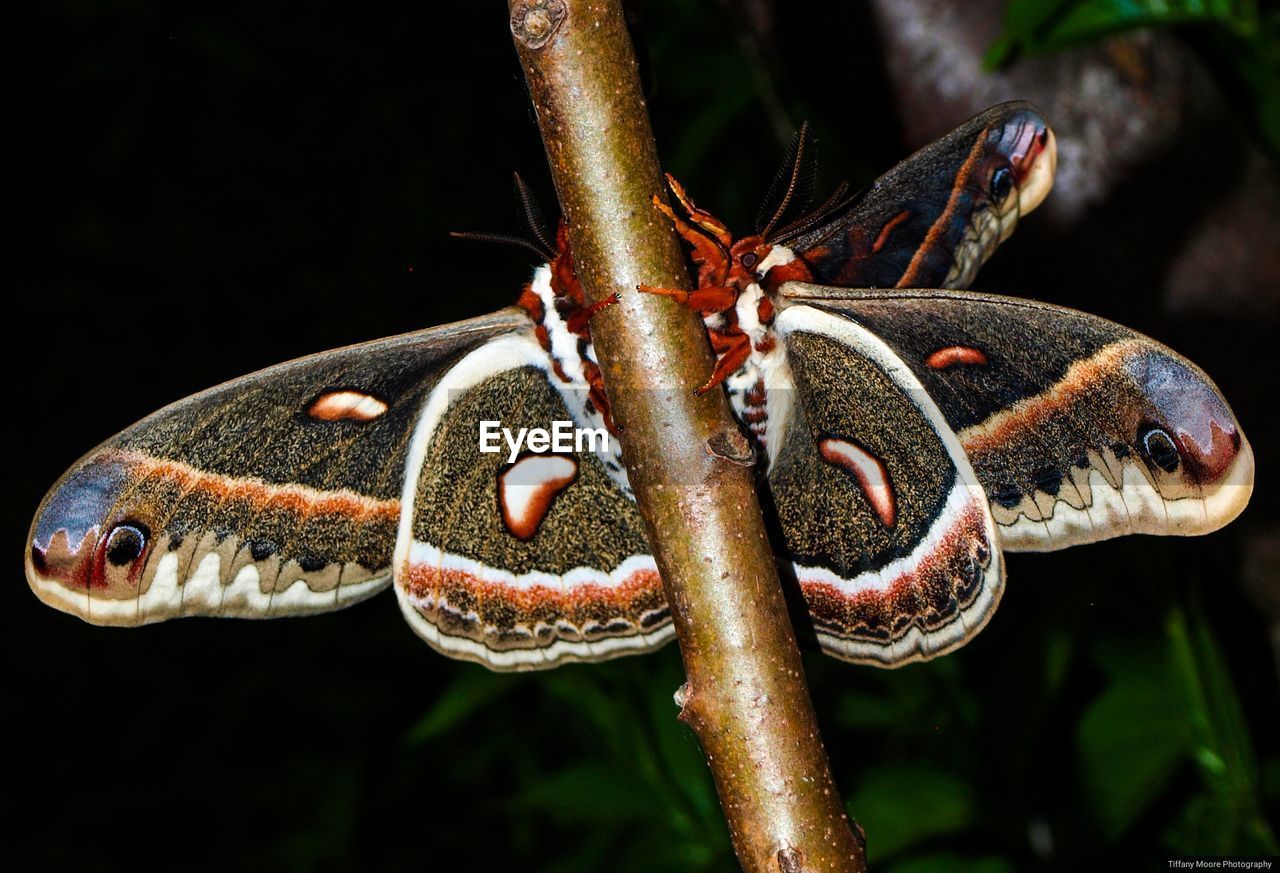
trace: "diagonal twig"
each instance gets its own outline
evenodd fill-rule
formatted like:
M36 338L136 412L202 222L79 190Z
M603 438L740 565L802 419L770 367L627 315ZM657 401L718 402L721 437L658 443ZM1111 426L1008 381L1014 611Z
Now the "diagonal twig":
M598 314L591 327L633 487L672 612L688 681L678 694L682 718L696 732L712 770L738 858L747 871L865 870L863 842L844 813L819 734L755 491L750 448L735 423L722 391L696 398L692 392L714 365L702 323L692 311L635 291L636 286L689 287L678 237L650 199L665 193L632 48L618 0L509 0L512 32L530 90L569 234L578 275L590 303L620 292L622 302Z

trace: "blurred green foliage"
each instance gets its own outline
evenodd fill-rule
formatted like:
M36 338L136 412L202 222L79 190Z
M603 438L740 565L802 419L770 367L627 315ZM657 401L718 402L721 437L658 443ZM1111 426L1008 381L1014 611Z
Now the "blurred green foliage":
M1068 869L1090 856L1154 858L1166 854L1275 854L1279 848L1263 806L1275 807L1274 791L1265 798L1241 700L1193 585L1149 604L1143 620L1127 626L1107 618L1088 631L1039 614L1030 628L1004 627L998 635L1013 647L1000 653L984 639L971 645L982 650L886 673L841 665L812 656L807 666L848 808L868 834L870 862L888 873ZM463 671L403 740L417 754L433 747L474 777L503 785L505 772L521 775L501 804L514 822L575 834L546 869L560 871L683 869L730 870L734 865L710 779L691 734L676 720L671 693L681 680L678 658L669 649L644 659L565 669L545 676L498 676L477 668ZM520 740L493 729L521 707L531 692L545 700L540 715L520 721ZM550 761L549 748L573 749L563 760ZM478 753L496 741L505 751L498 757ZM1065 597L1028 607L1051 611ZM1029 561L1020 584L1036 585ZM1087 582L1074 592L1089 597Z
M1001 67L1019 54L1046 53L1089 42L1132 29L1154 27L1183 27L1196 31L1208 55L1220 66L1230 71L1248 93L1252 117L1274 153L1280 156L1280 12L1270 0L1010 0L1006 9L1004 32L988 51L985 62L989 70Z

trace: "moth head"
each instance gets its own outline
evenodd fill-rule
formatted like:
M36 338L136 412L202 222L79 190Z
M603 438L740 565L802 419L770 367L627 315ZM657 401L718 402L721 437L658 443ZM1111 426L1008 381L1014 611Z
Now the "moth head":
M767 263L774 247L758 234L738 239L732 246L730 252L730 281L736 284L739 288L762 279L774 264Z
M1187 497L1204 499L1207 518L1216 527L1234 518L1245 505L1252 491L1253 471L1252 452L1231 410L1208 377L1188 362L1160 348L1147 346L1126 357L1125 366L1136 390L1128 425L1132 432L1133 451L1142 458L1166 500Z
M32 590L43 602L89 620L90 598L117 600L136 598L145 567L153 549L152 526L142 508L129 506L130 476L126 464L106 453L88 458L72 469L46 496L34 520L29 537L27 576Z
M987 142L991 146L977 181L984 187L986 195L1000 214L1026 215L1040 205L1051 190L1056 169L1057 152L1054 134L1041 114L1028 104L1013 104L1005 108L999 119L987 129Z

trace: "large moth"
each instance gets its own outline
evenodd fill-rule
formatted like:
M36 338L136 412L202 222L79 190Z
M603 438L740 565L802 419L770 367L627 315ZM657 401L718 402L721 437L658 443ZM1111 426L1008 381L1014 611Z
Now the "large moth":
M649 288L702 311L719 364L700 390L724 389L759 450L762 493L776 518L783 575L803 593L818 643L836 657L889 667L959 647L987 623L1004 590L1003 550L1050 550L1127 533L1194 534L1215 530L1241 512L1252 489L1252 454L1234 416L1207 375L1153 340L1093 316L1023 300L934 288L963 288L1017 221L1047 195L1053 176L1053 136L1034 108L1016 103L997 106L907 159L857 197L838 192L814 211L803 209L811 147L799 137L754 235L738 239L674 185L682 213L663 207L691 246L700 286L692 292ZM672 637L670 616L630 490L590 339L590 319L563 235L552 241L533 221L536 248L548 256L514 306L484 317L303 358L253 374L173 404L95 448L68 471L40 504L29 538L26 574L40 599L97 624L134 625L187 615L271 617L339 609L393 585L408 624L436 650L498 669L533 669L648 650ZM485 421L514 433L569 422L599 439L485 452L480 439Z

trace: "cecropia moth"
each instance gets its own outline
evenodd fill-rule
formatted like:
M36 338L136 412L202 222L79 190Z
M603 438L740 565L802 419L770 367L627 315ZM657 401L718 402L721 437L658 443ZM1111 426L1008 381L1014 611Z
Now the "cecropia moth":
M813 212L804 211L811 144L798 138L757 233L739 240L675 186L682 213L662 207L691 245L700 280L694 292L652 288L702 312L719 364L700 390L726 390L761 459L761 486L782 535L781 569L803 592L821 648L840 658L892 667L959 647L985 625L1002 596L1005 550L1050 550L1128 533L1197 534L1217 529L1241 512L1252 490L1253 455L1232 412L1204 372L1151 339L1096 317L1040 303L955 290L966 287L991 251L1050 190L1055 160L1052 133L1031 106L996 106L898 165L859 196L835 195ZM498 669L533 669L645 651L672 638L671 619L608 416L608 401L590 340L590 317L564 241L534 232L547 257L515 305L491 315L303 358L222 385L164 408L88 453L54 486L36 513L26 557L29 583L41 600L97 624L134 625L188 615L271 617L339 609L393 585L406 620L436 650ZM526 445L514 454L481 450L481 422L531 434L563 421L604 436L586 445Z

